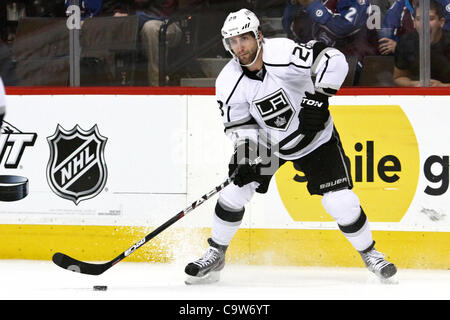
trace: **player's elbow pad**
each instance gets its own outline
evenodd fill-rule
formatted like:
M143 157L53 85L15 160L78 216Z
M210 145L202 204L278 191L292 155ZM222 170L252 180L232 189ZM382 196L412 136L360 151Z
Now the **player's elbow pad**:
M335 49L331 49L324 53L320 58L320 60L316 67L313 71L316 76L316 84L315 82L316 91L326 94L330 96L334 95L340 88L346 77L349 69L348 64L344 55L339 51Z

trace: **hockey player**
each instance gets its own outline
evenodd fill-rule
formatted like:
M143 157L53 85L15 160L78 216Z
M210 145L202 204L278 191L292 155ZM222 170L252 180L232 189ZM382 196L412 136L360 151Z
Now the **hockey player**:
M6 110L6 106L5 91L2 79L0 76L0 130L2 125L3 120ZM1 130L0 132L1 134Z
M255 165L256 152L264 146L270 149L272 162L277 161L279 166L287 161L292 161L295 167L307 176L307 187L310 194L322 195L322 203L327 212L335 219L341 231L359 253L368 269L383 279L391 278L397 271L395 266L384 259L384 255L375 250L369 223L357 196L352 190L352 181L349 170L349 160L345 155L331 116L328 109L328 100L338 91L346 76L348 68L344 55L339 51L314 40L307 44L298 44L288 39L264 39L256 15L245 8L228 15L222 29L224 46L234 58L223 68L216 81L216 95L227 135L235 144L235 151L229 166L229 175L236 174L234 181L220 193L215 209L212 225L212 236L208 239L209 247L203 257L186 265L187 284L204 283L218 281L220 272L225 264L225 253L243 218L245 206L256 192L265 193L274 172L266 174L267 161Z

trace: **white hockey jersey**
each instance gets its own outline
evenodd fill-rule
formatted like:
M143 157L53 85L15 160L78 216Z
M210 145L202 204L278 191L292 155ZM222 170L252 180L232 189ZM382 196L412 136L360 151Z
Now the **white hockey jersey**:
M1 77L0 78L0 115L4 114L6 110L6 106L5 91L3 83Z
M312 93L318 91L331 96L338 91L347 74L348 66L344 55L339 51L333 48L329 48L318 42L311 42L307 44L298 44L291 40L283 38L265 39L263 43L263 57L264 67L257 75L240 66L239 62L233 59L223 68L216 81L216 98L218 102L225 128L225 133L236 143L240 138L247 137L261 142L270 146L275 155L286 160L293 160L301 157L309 153L330 139L333 129L333 121L331 115L325 125L325 129L314 135L305 135L298 133L300 104L304 95L305 91Z

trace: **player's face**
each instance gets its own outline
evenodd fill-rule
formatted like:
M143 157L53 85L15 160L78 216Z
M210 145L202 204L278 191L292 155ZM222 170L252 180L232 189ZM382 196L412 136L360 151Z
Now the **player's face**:
M227 41L230 47L234 53L238 58L243 65L251 63L255 58L258 48L257 41L251 32L228 38Z

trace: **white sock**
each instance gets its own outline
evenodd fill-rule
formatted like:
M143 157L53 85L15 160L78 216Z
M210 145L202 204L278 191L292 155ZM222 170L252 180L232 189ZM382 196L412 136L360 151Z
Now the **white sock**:
M340 229L352 245L357 251L362 251L368 248L373 242L372 234L370 229L369 222L364 212L360 206L359 198L357 196L351 189L338 190L340 191L329 192L324 195L322 199L322 203L327 212L336 220Z
M212 228L212 240L221 245L229 245L232 239L238 230L240 226L242 221L234 222L229 222L225 221L220 218L214 213L213 217Z

